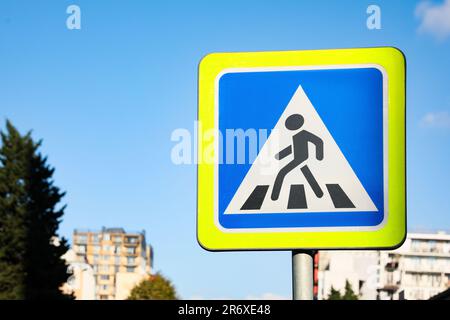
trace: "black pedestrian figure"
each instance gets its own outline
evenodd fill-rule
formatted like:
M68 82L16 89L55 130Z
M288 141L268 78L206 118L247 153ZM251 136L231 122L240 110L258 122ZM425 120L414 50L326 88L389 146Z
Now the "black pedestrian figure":
M309 158L308 147L308 141L315 145L316 156L317 160L323 160L324 155L323 152L323 141L315 135L305 130L301 130L292 137L292 144L279 152L275 157L278 161L286 157L292 153L294 159L280 170L275 180L274 186L272 191L271 198L274 201L278 200L283 182L284 179L287 174L300 165ZM320 198L323 196L323 192L307 165L306 164L300 169L317 197ZM286 119L285 124L286 128L293 131L300 129L304 123L304 118L299 114L293 114Z

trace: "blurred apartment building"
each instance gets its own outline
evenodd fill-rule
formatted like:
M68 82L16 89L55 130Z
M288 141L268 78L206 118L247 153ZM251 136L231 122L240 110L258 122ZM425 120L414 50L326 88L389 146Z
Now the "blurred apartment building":
M134 286L150 275L153 261L152 247L146 244L145 232L127 232L122 228L103 228L99 231L83 230L75 230L73 236L73 247L64 257L69 265L68 270L72 275L63 289L66 292L72 292L77 299L120 300L126 299Z
M422 300L431 298L444 291L450 287L450 235L443 232L435 233L409 233L405 242L400 248L392 251L319 251L318 299L327 299L332 286L343 293L346 280L350 282L354 291L363 299L395 299Z

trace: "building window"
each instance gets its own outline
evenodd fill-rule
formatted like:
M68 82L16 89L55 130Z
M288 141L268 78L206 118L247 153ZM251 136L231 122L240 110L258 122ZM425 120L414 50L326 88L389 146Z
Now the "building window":
M107 265L100 265L99 267L99 271L102 272L109 272L109 266Z
M418 241L414 239L411 241L411 245L412 251L416 251L416 252L420 251L420 241Z
M94 254L93 257L93 261L94 263L98 263L99 259L99 255L98 254Z
M92 234L92 242L94 243L98 243L100 242L100 238L98 234L94 234L93 236Z
M110 241L110 234L109 233L105 233L104 235L103 233L103 240L106 241Z
M103 285L98 285L97 288L98 291L104 291L109 290L109 285L105 284L101 284Z
M135 258L133 257L127 257L127 264L134 264L135 262Z
M133 273L135 268L133 267L126 267L126 271L129 273Z
M101 275L100 278L102 280L109 280L110 278L110 276L108 275Z
M127 247L127 253L130 254L135 254L136 250L136 248L132 247Z
M113 241L115 243L121 243L122 239L122 237L120 236L114 236Z
M100 251L100 246L96 245L94 246L93 247L93 252L95 253L99 253Z
M103 248L103 251L106 252L110 252L111 248L109 245L105 245Z
M136 237L126 237L126 242L132 244L134 244L138 242L138 238Z
M121 259L121 257L120 256L116 256L115 259L115 265L120 265Z
M109 255L102 255L102 257L101 257L103 261L107 261L111 258L110 257Z
M77 251L76 249L77 253L80 253L85 254L86 252L86 246L84 245L80 245L76 247Z
M77 243L81 243L83 244L87 243L87 236L85 235L78 235L76 239L77 239L76 241Z
M120 254L121 250L120 251L120 246L115 246L114 249L114 254Z

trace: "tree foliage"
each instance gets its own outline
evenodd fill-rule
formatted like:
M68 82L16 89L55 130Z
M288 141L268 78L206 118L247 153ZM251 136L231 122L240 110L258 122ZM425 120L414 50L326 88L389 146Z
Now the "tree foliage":
M157 275L153 275L148 278L142 281L136 286L132 290L127 300L174 300L178 299L175 288L171 282L167 279L163 277L160 273L155 274Z
M47 163L47 158L42 156L38 150L42 142L34 142L30 132L23 136L8 120L6 126L6 132L0 132L1 139L0 158L0 299L53 299L70 298L61 293L60 287L66 281L68 276L65 262L60 258L68 249L67 241L63 238L55 241L58 237L57 230L64 212L64 207L56 208L64 195L53 183L52 177L55 171Z
M328 300L358 300L358 295L354 292L352 287L349 281L347 280L346 279L345 290L344 295L342 295L340 291L335 289L332 285L330 292L330 293L328 297Z
M337 290L332 286L330 292L329 297L328 295L328 300L342 300L342 298L340 292Z
M346 281L345 288L345 292L342 298L344 300L358 300L358 297L353 290L353 289L349 281L347 279Z

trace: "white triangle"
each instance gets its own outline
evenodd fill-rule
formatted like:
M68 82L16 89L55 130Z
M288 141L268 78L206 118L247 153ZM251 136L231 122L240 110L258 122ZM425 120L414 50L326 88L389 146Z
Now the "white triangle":
M323 122L303 90L301 86L299 86L261 150L225 211L225 214L264 213L322 212L378 211L376 207ZM309 159L287 174L282 185L280 196L276 201L270 199L275 179L280 169L293 159L292 154L281 160L275 159L275 154L292 144L292 136L296 133L285 128L285 120L292 114L299 114L303 116L304 124L300 130L305 130L321 138L323 142L324 156L322 161L317 160L315 147L312 143L308 143ZM303 209L288 209L290 187L294 184L303 184L306 196L307 208ZM327 189L326 184L338 184L353 204L355 208L336 208ZM262 205L259 209L240 210L257 185L265 185L269 186ZM315 195L300 169L306 163L323 191L324 195L320 199Z

